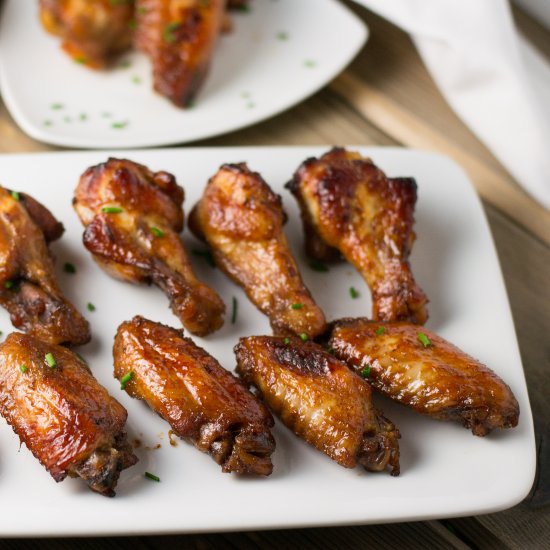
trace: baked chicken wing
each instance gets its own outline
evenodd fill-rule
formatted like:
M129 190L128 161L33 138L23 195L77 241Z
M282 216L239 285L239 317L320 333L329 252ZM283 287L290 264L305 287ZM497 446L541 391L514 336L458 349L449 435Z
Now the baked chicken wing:
M112 57L128 49L132 43L134 15L134 0L40 0L40 18L45 29L52 34L58 36L62 39L62 47L74 60L93 68L101 68L108 64Z
M349 152L341 148L335 148L318 158L308 159L300 166L287 186L296 198L300 206L306 239L306 252L318 260L331 261L340 253L360 271L370 287L373 301L373 318L388 321L406 320L420 324L427 320L426 297L414 280L408 259L415 236L413 231L416 184L412 178L389 178L367 158L362 157L359 153Z
M282 228L285 221L285 217L280 196L275 194L259 174L249 170L246 164L225 164L209 181L202 198L190 213L189 226L196 236L205 240L211 247L214 259L218 267L245 290L250 300L270 319L273 330L278 334L304 334L312 338L323 332L326 326L324 314L316 304L302 280L295 260L290 250Z
M422 413L440 420L454 420L460 422L477 436L483 436L496 428L509 428L517 425L519 414L519 406L511 390L494 372L447 341L431 332L408 323L378 323L363 319L351 319L337 322L329 342L336 356L345 361L359 373L367 369L369 382L379 392Z
M274 420L264 406L243 385L237 378L220 366L215 359L176 329L136 316L131 321L122 323L117 332L114 344L115 377L119 379L130 396L144 400L151 408L170 424L174 432L182 438L190 440L200 451L210 454L215 461L222 466L222 471L243 474L269 475L272 471L271 455L275 447L275 442L270 432Z
M150 57L153 67L154 89L177 106L182 107L188 106L206 77L214 49L224 21L226 4L225 0L137 0L137 27L135 39L136 45Z
M217 330L223 324L224 304L216 292L196 279L179 235L184 223L182 207L184 193L171 174L164 172L152 172L144 166L131 161L110 158L107 162L89 168L82 176L76 190L73 204L85 228L83 243L101 266L114 277L136 283L154 283L162 289L170 300L172 310L191 333L203 336Z
M11 426L20 439L58 483L67 477L81 477L92 490L107 496L112 496L121 471L138 462L127 442L124 430L127 412L95 379L86 365L72 351L60 346L47 344L29 335L12 332L0 346L0 413Z
M28 195L0 187L0 305L7 309L14 326L49 343L78 345L88 342L90 338L89 324L63 295L57 283L55 276L53 258L47 244L59 238L64 231L63 227L45 207Z
M343 363L325 351L319 345L310 342L304 343L295 337L285 339L278 337L258 336L241 339L235 350L237 361L237 372L247 384L254 385L268 405L293 432L344 467L352 468L359 464L372 471L381 471L389 467L393 476L399 474L399 431L372 406L370 385L354 373Z

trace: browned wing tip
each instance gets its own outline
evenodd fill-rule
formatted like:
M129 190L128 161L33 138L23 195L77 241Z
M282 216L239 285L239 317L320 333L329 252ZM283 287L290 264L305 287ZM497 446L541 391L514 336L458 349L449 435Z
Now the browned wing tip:
M400 473L400 466L399 462L400 454L398 439L401 437L399 431L390 420L387 419L380 411L376 411L379 430L371 434L365 434L362 447L359 452L358 460L368 471L382 471L389 467L391 476L398 476Z

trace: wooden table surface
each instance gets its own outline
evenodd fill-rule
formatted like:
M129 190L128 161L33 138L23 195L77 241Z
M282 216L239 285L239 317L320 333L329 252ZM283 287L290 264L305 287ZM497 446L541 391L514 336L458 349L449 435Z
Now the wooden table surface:
M550 430L550 396L545 383L550 375L550 213L532 201L517 185L488 151L457 118L444 101L421 62L408 36L368 11L348 4L371 28L370 40L349 68L326 88L298 106L270 120L240 131L198 143L193 145L282 145L335 144L402 145L443 152L453 157L466 169L481 195L500 259L512 309L535 420L540 461L547 466L538 472L550 486ZM81 549L260 548L456 548L533 549L550 548L550 505L542 484L523 503L509 510L485 516L391 525L179 536L95 539L0 540L0 548L7 550L15 548ZM15 124L0 100L0 153L59 150L29 138ZM515 11L518 25L550 60L550 34L523 13ZM520 464L509 469L512 477Z

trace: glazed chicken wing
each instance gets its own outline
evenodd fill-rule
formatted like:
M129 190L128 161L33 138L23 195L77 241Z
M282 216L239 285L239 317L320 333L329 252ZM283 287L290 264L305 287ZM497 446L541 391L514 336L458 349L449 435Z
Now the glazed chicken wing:
M62 481L66 476L82 478L92 490L107 496L112 496L121 471L138 462L126 440L124 429L127 416L126 410L97 382L86 365L72 351L60 346L47 344L29 335L12 332L0 346L0 413L11 426L20 439L48 471L57 482Z
M324 315L303 283L295 260L292 255L282 229L285 218L280 196L276 195L258 173L250 171L245 164L227 164L222 166L218 172L208 183L203 196L191 213L189 222L191 230L211 246L215 262L223 271L245 290L251 301L269 318L276 334L304 334L312 338L324 331L326 325Z
M153 66L154 89L180 107L188 106L206 77L214 49L224 21L226 0L137 0L137 28L135 40L137 47L145 52L150 58Z
M491 370L436 334L408 323L377 323L362 319L351 319L337 322L329 344L337 356L359 372L367 368L371 385L383 394L420 412L441 420L457 420L477 436L483 436L496 428L509 428L517 425L519 414L519 406L509 387Z
M132 321L122 323L117 332L113 352L114 356L115 374L130 396L143 400L157 413L168 422L178 436L188 439L201 451L210 454L225 472L246 473L268 475L272 472L271 455L276 445L269 429L273 426L273 419L265 407L230 373L220 366L218 362L205 351L183 336L181 331L136 316Z
M369 285L373 300L373 318L388 321L405 320L422 324L427 320L426 297L414 280L408 259L415 236L412 229L414 221L413 215L416 198L416 182L409 178L389 178L368 159L357 153L349 152L341 148L336 148L318 158L307 159L299 168L287 186L297 199L300 206L305 231L307 252L316 259L328 261L334 259L339 252L358 269Z
M352 468L359 464L372 471L381 471L389 467L393 476L399 474L399 433L392 423L381 415L372 405L370 386L341 362L312 342L303 343L295 337L285 339L275 337L259 336L241 339L235 350L237 361L237 372L247 384L254 385L269 406L291 430L344 467Z
M184 224L182 206L184 194L172 175L166 172L152 172L144 166L130 161L111 158L105 163L90 167L82 176L76 190L73 205L86 228L83 236L84 244L101 266L114 277L136 283L155 283L169 296L172 310L191 333L203 336L217 330L223 324L224 304L216 292L196 279L179 235Z
M108 64L112 57L128 49L132 43L134 12L134 0L40 0L40 18L45 29L52 34L61 37L63 49L76 61L93 68L100 68Z
M90 338L89 324L63 295L55 278L53 259L48 247L48 243L59 238L64 230L62 226L45 207L28 195L8 190L0 186L0 305L7 309L14 326L49 343L78 345L88 342Z

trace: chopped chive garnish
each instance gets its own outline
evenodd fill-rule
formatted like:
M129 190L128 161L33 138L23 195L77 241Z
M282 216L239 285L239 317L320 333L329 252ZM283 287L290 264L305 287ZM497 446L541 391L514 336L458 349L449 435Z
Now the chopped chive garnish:
M361 370L361 375L363 378L367 378L370 376L371 368L372 367L368 366Z
M156 482L160 482L160 478L157 476L149 472L145 472L144 475L147 478L151 480Z
M352 286L349 288L349 292L352 299L355 299L359 297L360 295L360 293L355 289L356 288Z
M90 302L87 305L87 307L88 311L92 312L96 310L96 308L94 304Z
M20 365L19 370L23 373L27 372L28 368L25 363L24 365L24 363Z
M160 238L165 236L163 235L165 235L163 231L156 227L152 226L150 229L151 231L155 236Z
M121 390L124 390L125 389L128 382L132 379L134 375L134 371L132 370L123 376L120 381L120 386Z
M331 355L335 355L335 351L332 347L328 347L327 352L328 353Z
M192 252L195 256L203 258L212 268L215 268L216 266L214 259L211 252L208 250L200 250L194 249Z
M47 353L44 358L46 360L45 361L50 368L55 368L57 365L56 361L52 353Z
M307 68L313 68L316 66L316 62L312 60L308 60L304 61L304 66Z
M107 206L103 207L102 208L102 212L107 213L115 214L123 212L123 209L119 207L111 206L113 207Z
M122 121L118 122L113 122L111 125L112 128L117 129L121 129L125 128L128 124L128 122L126 121Z
M384 333L385 331L385 327L381 326L380 326L375 330L376 335L380 335Z
M291 306L291 308L297 310L297 309L301 309L303 308L303 304L301 303L293 303Z
M60 110L64 108L64 105L60 103L55 103L50 106L50 108L53 110Z
M12 289L15 285L14 281L9 280L4 283L4 287L7 289Z
M20 193L16 191L12 191L11 194L12 198L17 201L20 201L21 197L20 198Z
M132 65L130 61L128 60L124 60L126 61L122 61L119 65L119 67L124 69L128 68Z
M85 113L81 113L79 116L79 120L84 121L86 121L88 117L89 116Z
M289 36L287 32L281 31L283 32L278 32L276 36L278 40L284 41L288 40Z
M316 260L313 260L309 262L309 267L313 270L319 272L327 272L329 271L329 267L327 265L320 261Z
M142 81L140 77L136 75L135 74L132 78L132 82L135 84L140 84Z
M128 22L128 26L130 30L136 30L137 26L137 21L133 19Z
M286 337L284 339L284 344L287 345L290 343L290 338Z
M143 15L147 13L147 8L141 6L137 8L137 13L141 15Z
M306 341L308 340L308 337L306 333L301 333L300 336L301 340L305 342Z
M237 317L238 307L238 303L236 298L234 297L232 297L232 308L231 323L234 324L235 324Z
M76 268L73 263L67 262L64 265L64 270L66 273L70 273L72 274L76 273Z
M0 338L3 334L3 331L0 331Z
M432 345L431 342L425 333L419 332L417 336L418 340L425 346L423 347L428 347Z
M79 64L86 64L87 62L87 58L82 56L79 56L74 58L74 61Z
M163 31L163 37L166 42L171 43L175 42L176 38L175 31L181 26L181 22L174 22L165 26L164 30Z

